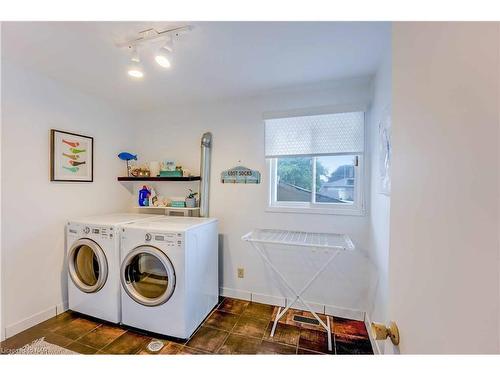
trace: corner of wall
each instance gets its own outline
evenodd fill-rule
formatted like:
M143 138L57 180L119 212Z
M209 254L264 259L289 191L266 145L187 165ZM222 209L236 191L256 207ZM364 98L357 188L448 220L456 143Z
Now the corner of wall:
M498 315L498 334L497 353L500 353L500 201L499 199L497 212L499 221L498 240L498 270L499 268L498 277L498 284L497 282L499 288L498 295L499 306L498 307L499 311L497 315ZM497 56L498 60L499 80L497 84L498 111L497 115L497 119L498 139L499 140L498 144L500 144L500 48L497 42L496 47L498 50ZM500 40L500 22L497 22L497 32ZM497 188L500 194L500 174L498 176L498 184ZM498 154L499 161L500 163L500 151Z
M3 302L3 287L4 285L3 278L2 247L2 216L3 218L2 209L2 200L1 177L0 179L0 341L5 339L4 321ZM3 24L4 23L0 22L0 177L3 169L1 168L2 162L2 157L1 159L2 151L1 143L2 137L2 104L1 106L2 98L2 60L2 30Z

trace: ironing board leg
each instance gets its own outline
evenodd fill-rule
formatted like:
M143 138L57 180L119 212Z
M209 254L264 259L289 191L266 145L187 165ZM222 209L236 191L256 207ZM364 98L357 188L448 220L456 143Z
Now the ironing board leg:
M292 304L288 305L282 310L281 306L278 307L278 310L276 316L274 320L273 326L271 332L270 337L273 337L275 332L275 330L279 321L286 313L290 308Z
M308 303L301 298L302 295L333 260L340 252L338 251L334 252L332 256L327 260L301 290L297 293L284 276L269 259L266 255L264 250L259 247L256 243L251 243L260 254L264 260L279 277L281 280L283 285L296 296L292 303L287 305L282 311L280 306L279 308L271 331L270 337L273 337L278 323L281 318L294 303L298 301L302 302L305 306L313 315L327 332L328 346L328 350L332 352L332 339L330 321L329 315L326 317L327 323L325 324L314 311Z
M327 331L328 339L328 350L331 351L332 351L332 336L330 322L330 318L331 317L327 316L327 321L328 333Z
M281 311L281 307L279 307L278 310L277 315L274 321L270 336L271 337L273 337L275 332L276 327L279 320L278 318Z

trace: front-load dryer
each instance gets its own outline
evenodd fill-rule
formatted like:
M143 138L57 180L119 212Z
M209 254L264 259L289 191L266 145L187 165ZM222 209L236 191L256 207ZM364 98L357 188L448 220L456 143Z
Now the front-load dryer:
M121 319L119 268L120 256L120 228L122 224L158 219L159 215L155 215L120 213L88 217L69 221L66 226L67 240L66 250L68 271L68 304L70 310L78 312L114 323L119 323Z
M121 235L121 269L120 274L121 282L122 324L165 335L184 339L189 338L217 303L218 299L218 240L217 219L209 218L166 217L159 220L123 225Z

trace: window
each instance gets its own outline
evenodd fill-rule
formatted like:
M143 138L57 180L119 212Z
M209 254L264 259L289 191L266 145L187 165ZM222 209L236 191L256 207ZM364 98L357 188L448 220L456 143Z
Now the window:
M269 162L270 174L270 188L269 207L271 211L359 214L363 214L363 177L362 168L364 149L364 112L350 112L345 113L272 119L266 120L266 156Z

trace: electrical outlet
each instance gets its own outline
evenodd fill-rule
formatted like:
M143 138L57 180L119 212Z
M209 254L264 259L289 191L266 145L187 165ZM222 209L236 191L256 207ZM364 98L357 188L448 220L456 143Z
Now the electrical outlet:
M238 268L237 271L238 278L244 278L244 268Z

